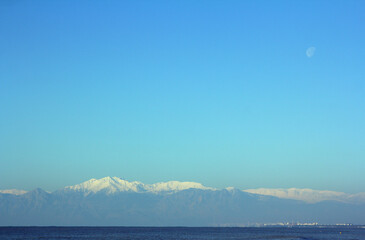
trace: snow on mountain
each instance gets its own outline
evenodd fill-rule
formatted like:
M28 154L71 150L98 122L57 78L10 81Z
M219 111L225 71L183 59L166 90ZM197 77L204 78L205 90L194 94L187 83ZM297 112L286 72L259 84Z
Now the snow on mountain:
M72 186L65 187L65 190L71 190L75 191L84 192L87 194L91 193L104 192L108 194L113 194L119 192L150 192L154 193L167 192L174 192L192 188L208 190L208 189L213 190L213 188L206 187L199 183L191 182L181 182L177 181L163 182L152 184L145 184L137 181L131 182L121 179L117 177L107 177L99 179L92 179L76 185Z
M21 195L27 193L27 191L23 190L13 189L10 189L6 190L0 190L0 193L7 194L17 195Z
M176 192L188 189L215 190L218 189L207 187L197 182L182 182L176 181L162 182L151 184L147 184L137 181L130 182L117 177L106 177L99 179L91 179L80 184L72 186L65 187L64 190L82 192L86 195L93 193L97 193L102 192L108 194L113 194L121 192L152 193L158 194L161 193L169 193ZM309 203L315 203L328 200L349 203L365 203L365 193L349 194L341 192L329 191L321 191L317 190L292 188L288 189L276 189L260 188L258 189L253 189L241 190L244 192L261 195L272 196L285 199L291 199L303 201ZM4 190L1 192L8 191L12 191L12 194L22 194L26 191L18 190ZM231 192L235 190L234 188L230 187L225 189Z
M203 186L202 184L194 182L184 182L174 181L170 181L168 182L162 182L149 185L145 185L146 190L150 192L154 192L171 191L179 191L194 188L194 189L211 190L215 190L212 188Z
M148 193L160 194L161 193L172 193L189 189L196 189L217 191L217 188L206 187L200 183L192 182L182 182L176 181L162 182L151 184L147 184L137 181L130 182L117 177L106 177L99 179L92 179L76 185L66 187L59 191L74 191L83 193L85 196L91 193L104 193L108 195L123 192ZM263 196L273 196L278 198L298 200L310 203L315 203L323 201L335 201L347 203L361 204L365 202L365 192L353 194L349 194L342 192L313 190L311 189L302 189L294 188L284 189L280 188L276 189L263 188L253 189L239 190L232 187L228 187L224 189L230 192L240 191ZM0 190L0 194L22 195L29 192L22 190L11 189L7 190Z
M106 178L96 179L91 179L80 184L79 184L72 186L65 187L65 189L70 190L85 192L92 192L94 193L102 191L106 192L108 194L112 194L118 192L126 192L124 191L138 192L144 189L144 184L140 182L135 181L133 182L129 182L121 179L117 177L104 177Z
M365 224L365 204L351 204L340 202L330 201L308 204L304 202L265 196L246 192L233 188L228 188L212 191L207 189L203 185L195 183L168 182L148 185L138 182L130 182L117 178L93 179L77 185L68 187L71 193L64 190L48 193L41 189L36 189L25 194L17 196L6 194L0 194L0 226L129 226L227 226L227 224L239 226L248 223L308 222L318 222L324 224L334 224L342 222L357 224ZM120 189L132 191L133 194L125 193L109 195L106 192L120 191ZM160 191L168 194L157 194L151 191ZM100 192L100 194L93 195L91 191ZM185 191L178 191L186 188L192 188ZM142 193L134 193L136 191L146 191ZM75 192L71 189L76 189L79 193Z
M285 189L274 189L261 188L257 189L248 189L243 191L256 194L274 196L279 198L299 200L304 201L310 203L315 203L328 200L335 201L354 203L365 202L365 193L352 194L348 194L343 192L327 191L326 190L322 191L309 189L299 189L295 188Z
M365 203L365 192L360 193L352 194L348 195L347 199L349 202L356 203Z

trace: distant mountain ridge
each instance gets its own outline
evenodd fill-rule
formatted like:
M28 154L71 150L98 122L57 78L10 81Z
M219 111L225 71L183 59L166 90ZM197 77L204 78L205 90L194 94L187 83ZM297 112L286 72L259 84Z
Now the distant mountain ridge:
M39 226L180 226L243 226L250 223L303 222L318 222L324 224L346 223L365 224L365 203L361 201L343 201L345 194L333 192L293 189L286 190L278 189L271 191L263 189L243 191L235 188L217 189L204 186L200 183L171 181L162 183L146 184L137 181L131 182L115 177L108 177L100 179L93 179L52 192L47 192L39 188L28 192L12 190L0 192L0 226ZM323 197L319 202L307 197L316 194ZM287 199L301 197L301 200ZM330 200L336 196L337 200ZM254 191L262 193L258 194Z
M260 188L258 189L248 189L243 191L256 194L263 195L272 196L285 199L290 199L304 201L310 203L315 203L323 201L336 201L350 203L361 203L361 202L365 203L365 193L349 194L342 192L328 191L324 191L308 189L299 189L295 188L285 189L274 189Z
M130 182L118 177L108 177L110 176L99 179L91 179L76 185L68 186L57 191L74 191L82 193L86 195L94 193L116 194L122 192L127 192L146 193L148 192L157 194L162 193L168 193L180 191L188 189L219 190L215 188L205 186L200 183L192 182L186 182L174 181L162 182L151 184L147 184L137 181ZM349 194L342 192L323 190L316 190L305 188L306 189L292 188L287 189L279 188L275 189L271 188L260 188L256 189L246 189L241 191L259 195L271 196L284 199L289 199L303 201L309 203L315 203L323 201L336 201L348 203L365 203L365 192L353 194ZM21 195L28 192L24 190L10 189L8 190L0 190L0 193L7 194ZM235 189L230 186L225 189Z
M191 182L183 182L175 181L163 182L152 184L145 184L141 182L136 181L132 182L127 181L117 177L106 177L101 179L92 179L76 185L72 186L65 187L64 191L65 190L70 190L84 192L85 194L101 192L104 192L108 194L114 194L118 192L150 192L154 193L165 192L174 192L188 189L193 188L207 190L213 190L213 188L206 187L199 183Z

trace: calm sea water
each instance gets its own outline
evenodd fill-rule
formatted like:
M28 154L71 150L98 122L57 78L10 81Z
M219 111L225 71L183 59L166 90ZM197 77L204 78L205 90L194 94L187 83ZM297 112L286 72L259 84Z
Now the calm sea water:
M216 240L226 239L233 240L244 240L248 239L259 240L340 240L365 240L365 228L357 227L316 228L299 228L295 227L291 228L280 227L270 228L209 228L167 227L163 228L157 227L0 227L0 239L93 239L119 239L124 240L128 239L147 240Z

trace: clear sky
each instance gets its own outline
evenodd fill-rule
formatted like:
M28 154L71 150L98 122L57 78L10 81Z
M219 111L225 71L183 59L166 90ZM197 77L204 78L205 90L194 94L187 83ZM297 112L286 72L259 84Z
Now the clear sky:
M349 192L365 192L365 1L195 1L18 1L2 0L0 4L0 189L15 188L29 190L39 187L49 191L94 178L113 176L150 183L172 180L201 182L205 185L220 188L232 186L242 189L264 187L269 188L290 187L335 190Z

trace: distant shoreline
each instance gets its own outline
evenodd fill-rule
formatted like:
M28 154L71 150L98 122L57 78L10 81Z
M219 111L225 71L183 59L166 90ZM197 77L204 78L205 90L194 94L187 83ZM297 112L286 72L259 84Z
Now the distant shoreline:
M334 224L332 225L321 225L311 226L305 225L283 226L279 225L245 226L0 226L0 228L132 228L130 229L137 228L141 229L158 228L162 229L185 228L364 228L365 230L365 225L351 225L353 224L345 225L338 225Z

